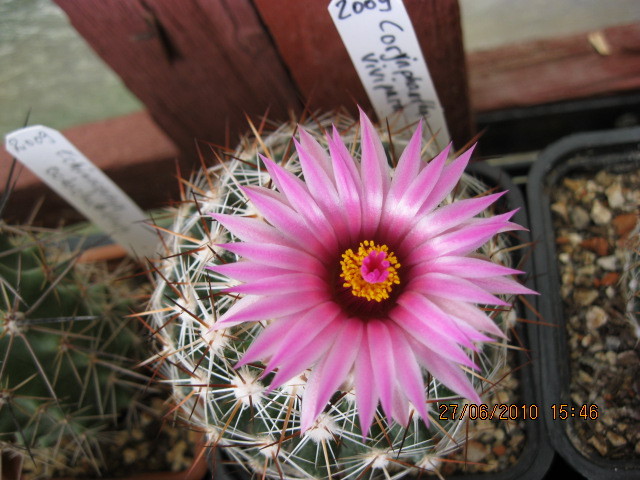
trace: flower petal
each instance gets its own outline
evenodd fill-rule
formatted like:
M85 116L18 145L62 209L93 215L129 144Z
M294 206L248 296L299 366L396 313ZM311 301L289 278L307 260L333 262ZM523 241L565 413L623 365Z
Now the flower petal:
M384 322L375 319L369 321L366 325L370 356L376 389L380 397L383 408L388 418L391 419L393 411L393 401L395 386L395 375L396 367L394 358L393 347L389 332Z
M506 192L497 193L477 198L463 199L439 208L425 215L416 225L410 235L417 235L421 237L433 237L459 225L483 211L492 204Z
M361 141L361 178L363 187L361 200L362 210L362 233L365 239L376 233L380 219L384 198L390 184L388 160L381 142L372 124L364 112L360 109Z
M458 229L439 235L434 238L425 238L423 243L408 250L408 253L404 262L405 265L414 265L423 261L428 261L436 257L443 256L453 256L451 255L463 256L475 251L489 240L495 235L505 229L505 222L496 217L486 218L472 219ZM410 246L412 246L403 241L400 251L405 253Z
M423 203L437 183L450 149L450 145L426 165L406 190L402 192L400 197L389 201L385 205L385 222L383 227L386 232L389 232L400 229L398 233L400 236L407 232L408 228L413 226L415 216Z
M524 294L531 295L538 295L538 293L530 289L511 278L505 277L494 277L490 278L475 278L471 279L471 282L483 289L491 293L500 294L511 294L520 295Z
M323 177L330 180L332 177L332 166L331 161L326 152L312 136L302 128L299 128L300 143L303 151L307 153L309 162L300 158L300 162L303 169L305 180L312 192L315 189L310 185L315 184L317 179L324 183L324 179L316 178L309 179L307 172L316 171L316 166L321 167L324 172ZM318 185L319 190L326 188ZM316 175L321 175L318 171Z
M410 417L409 404L407 398L405 394L402 390L396 388L394 394L393 400L392 415L395 422L400 425L406 428L408 426Z
M293 271L310 273L316 275L322 276L326 274L326 267L318 259L299 249L292 248L279 245L271 244L237 243L218 244L218 246L247 259L264 265Z
M317 276L305 273L290 273L274 277L270 277L239 285L234 285L221 290L223 292L232 292L242 294L265 295L275 295L294 294L316 290L327 292L327 286L326 281Z
M358 353L358 348L363 332L363 323L358 319L351 318L346 320L343 330L339 333L336 340L324 358L313 369L303 396L300 427L302 432L306 431L317 417L338 387L342 384L353 365Z
M282 202L280 198L271 191L262 187L245 187L243 191L264 217L270 223L290 239L296 242L299 247L313 254L321 252L325 255L327 251L318 239L313 231L292 207Z
M301 350L294 355L286 356L279 366L276 374L272 380L269 386L270 391L281 386L292 378L310 367L320 358L325 355L336 339L336 332L340 331L344 324L344 319L338 317L334 322L321 331L307 347Z
M265 297L261 296L247 295L230 307L218 320L214 325L214 329L235 325L246 322L252 322L271 319L281 317L305 310L309 309L325 299L326 295L320 292L310 291L303 296L299 296L292 299L290 295L281 295Z
M464 322L468 324L476 330L483 331L502 338L507 338L504 334L491 318L475 305L462 301L454 301L442 298L435 297L430 300L442 310L460 322Z
M525 273L487 260L473 257L457 256L442 256L425 261L421 263L412 270L412 274L416 276L431 272L443 273L469 279L474 278L480 278L520 274Z
M440 204L454 188L460 179L476 146L475 144L443 169L436 185L425 200L420 208L419 213L424 214L432 210Z
M422 292L429 296L435 296L453 300L457 300L468 301L481 304L505 306L509 306L509 304L481 288L471 281L456 276L439 273L428 273L412 279L411 278L409 288Z
M267 326L251 344L242 357L235 365L236 369L249 363L271 356L276 352L280 350L280 345L285 334L294 326L298 323L299 315L295 314L289 316L283 317L273 321Z
M428 424L428 410L426 401L424 380L419 366L410 344L407 339L405 331L392 322L387 323L390 332L396 364L396 374L399 389L403 392L412 403L423 420Z
M295 243L288 239L274 228L261 220L253 218L222 214L214 214L210 215L239 239L246 242L269 243L292 246Z
M238 262L223 264L215 264L204 268L242 282L248 282L262 280L271 277L276 277L282 275L294 273L293 271L256 263L249 261L236 261Z
M378 401L378 396L374 379L374 372L372 366L369 345L368 335L363 335L359 348L359 354L356 359L354 372L355 382L356 404L358 411L359 420L363 437L369 432L375 414Z
M478 404L482 403L480 398L465 374L458 365L445 359L435 350L433 350L423 344L413 340L409 339L416 356L422 365L436 378L451 390L463 396L472 402Z
M285 333L280 343L280 350L270 359L264 374L271 372L281 364L286 357L295 356L297 353L306 348L312 343L317 335L334 322L336 318L341 312L340 308L333 302L329 301L318 304L306 312L298 318L298 323L291 327L289 331ZM311 365L303 365L305 369Z
M419 317L403 307L397 307L389 314L394 323L406 331L408 337L413 338L426 346L433 349L437 349L440 355L454 362L462 364L477 369L477 367L462 349L456 341L452 339L450 335L441 332L430 326L427 320Z
M280 190L285 196L290 204L302 217L310 230L321 244L325 246L325 251L333 251L337 249L337 241L335 232L333 226L327 219L322 211L310 194L304 182L290 172L277 165L271 160L265 157L261 157L267 168L272 178L277 178Z
M389 190L387 203L397 201L408 188L410 184L414 181L420 171L421 164L422 124L421 119L408 144L404 150L398 162Z
M350 235L350 242L355 242L361 236L361 225L362 217L360 193L362 188L359 177L355 168L354 161L339 137L335 138L338 133L334 131L334 139L328 139L329 148L331 153L337 189L342 207L340 210L347 214L347 221L346 225Z
M469 339L449 317L446 313L442 312L437 306L422 294L412 291L406 291L398 299L398 304L406 309L412 316L418 320L423 328L420 330L426 332L428 336L438 336L446 338L445 343L455 343L463 345L471 349L475 348Z

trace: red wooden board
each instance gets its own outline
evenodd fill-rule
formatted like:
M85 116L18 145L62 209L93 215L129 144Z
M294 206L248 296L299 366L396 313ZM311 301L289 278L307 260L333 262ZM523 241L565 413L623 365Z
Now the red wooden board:
M535 105L566 100L608 95L640 89L640 22L629 25L608 28L601 31L601 37L609 50L607 55L597 51L587 33L526 43L503 47L484 52L475 52L469 56L470 85L473 110L480 112Z
M231 144L237 144L237 136L247 130L245 113L255 117L268 111L272 119L287 119L291 108L300 109L295 89L289 78L261 21L249 0L220 1L200 0L104 0L88 2L84 0L55 0L70 18L71 22L106 63L110 65L134 94L143 102L154 119L186 153L194 154L194 139L202 139L222 144L229 135Z

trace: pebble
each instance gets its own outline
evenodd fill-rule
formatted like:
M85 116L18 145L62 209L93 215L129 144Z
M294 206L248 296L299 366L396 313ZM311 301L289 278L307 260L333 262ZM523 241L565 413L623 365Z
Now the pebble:
M594 237L585 239L581 242L581 246L593 252L597 253L600 257L607 255L609 249L609 245L608 241L604 238L600 237ZM595 265L591 265L595 269Z
M618 265L617 259L615 255L610 255L606 256L602 256L596 260L597 265L603 269L609 271L613 271L617 269L617 263Z
M609 272L600 278L596 278L594 281L594 285L597 287L604 286L606 287L614 285L619 281L620 275L616 272Z
M591 193L595 193L600 191L601 190L598 184L592 180L587 180L585 184L586 191Z
M621 186L617 183L614 183L605 189L605 194L607 197L608 204L610 208L614 209L621 208L625 203L625 198L623 194Z
M578 371L578 380L583 383L589 383L593 382L593 377L583 370Z
M563 252L559 254L558 257L561 263L565 264L569 264L571 260L570 254L567 252Z
M578 198L584 196L585 190L584 184L582 181L570 178L563 178L563 185L575 193Z
M579 206L575 206L569 214L570 219L572 223L576 228L581 230L585 229L590 224L591 218L588 212L583 208Z
M576 270L576 271L578 275L591 276L595 275L596 271L596 265L594 264L589 264L581 267Z
M598 436L592 436L588 441L588 443L594 447L600 454L602 456L606 456L608 452L608 449L606 443L601 440Z
M602 423L609 427L610 427L614 426L615 422L607 409L601 413L598 418Z
M618 215L612 220L612 224L617 235L620 237L627 235L635 226L638 221L638 215L633 213L627 213Z
M619 337L608 335L605 339L605 348L610 351L618 351L622 343Z
M606 312L599 306L595 305L590 307L587 311L586 316L587 327L590 332L596 330L606 324L608 320L608 316Z
M574 246L580 245L581 244L583 240L583 236L577 233L570 233L568 236L569 243Z
M555 202L555 203L551 205L551 210L560 216L563 220L567 221L569 217L568 216L568 212L566 202L562 201L558 202Z
M493 453L497 456L501 456L505 454L506 452L506 446L502 445L504 444L499 444L492 448Z
M489 454L489 449L487 445L485 445L478 441L472 440L467 443L466 448L466 457L469 462L480 462Z
M605 207L602 202L596 199L593 203L591 211L591 218L596 225L602 226L607 224L611 222L612 216L610 210Z
M607 439L611 445L615 448L618 448L623 446L627 444L626 438L612 431L609 431L606 435Z
M620 352L617 356L617 362L622 366L631 366L639 363L639 359L638 354L633 350L625 350L627 351Z
M592 304L598 297L598 290L579 288L574 291L573 296L575 303L581 306L588 306Z

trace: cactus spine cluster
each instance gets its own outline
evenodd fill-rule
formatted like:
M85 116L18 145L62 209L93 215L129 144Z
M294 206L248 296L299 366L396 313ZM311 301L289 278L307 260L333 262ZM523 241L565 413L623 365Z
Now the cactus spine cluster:
M188 182L181 202L171 213L175 221L164 238L165 258L156 265L156 285L147 314L155 330L160 350L155 357L182 410L183 417L205 433L210 445L218 448L248 471L272 478L399 478L409 474L438 471L446 455L459 448L469 436L466 419L439 419L439 404L461 404L465 402L425 372L431 416L429 429L415 416L407 427L387 422L379 410L370 433L364 437L359 427L352 382L343 384L314 426L300 436L300 396L306 385L305 374L272 391L267 390L267 383L259 379L262 365L254 363L237 370L233 366L264 327L260 323L214 331L210 330L216 319L234 303L236 296L221 293L230 280L206 269L213 263L237 261L237 257L216 245L237 240L210 217L210 213L230 213L245 216L259 215L242 193L241 187L251 185L271 186L271 179L257 158L260 152L299 176L301 170L292 142L297 126L291 121L266 134L252 124L253 135L246 137L235 151L214 152L211 167L201 171ZM506 355L506 340L484 345L475 359L482 372L468 375L477 391L484 393L493 389L492 381L502 376ZM325 133L334 123L354 153L359 150L358 125L348 116L336 113L311 119L302 126L326 147ZM456 197L473 196L487 190L474 179L467 176L455 191ZM385 127L380 132L390 152L407 143L409 131L388 134ZM510 263L503 244L498 240L487 244L483 253L505 264ZM496 320L505 332L512 327L512 314L498 313Z

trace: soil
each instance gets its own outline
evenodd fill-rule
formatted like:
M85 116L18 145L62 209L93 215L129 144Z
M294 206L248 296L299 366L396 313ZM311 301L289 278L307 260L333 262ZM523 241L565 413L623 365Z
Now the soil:
M39 462L36 468L28 458L23 463L23 480L35 480L43 478L78 478L87 479L128 477L139 473L160 472L175 472L188 470L193 463L193 455L201 434L188 430L185 426L173 425L165 419L162 413L166 411L166 406L160 398L154 398L150 403L152 407L139 412L139 417L132 428L104 433L100 447L104 465L99 474L88 458L79 458L74 465L51 468Z

